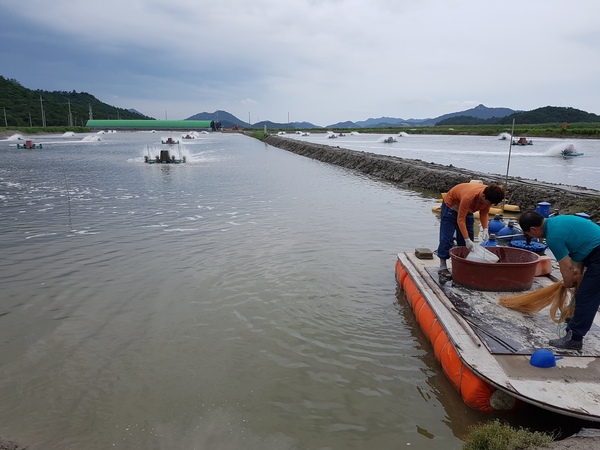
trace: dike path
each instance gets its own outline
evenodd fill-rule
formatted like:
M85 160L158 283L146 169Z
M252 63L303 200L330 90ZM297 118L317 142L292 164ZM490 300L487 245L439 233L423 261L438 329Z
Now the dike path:
M508 194L507 198L510 204L518 205L522 211L535 208L539 202L549 202L553 211L558 210L560 214L570 214L581 212L588 213L595 222L600 221L600 191L583 187L549 183L517 177L510 177L467 170L450 165L443 165L416 160L352 150L326 145L303 142L289 138L270 135L262 140L268 144L300 155L353 170L397 185L402 188L431 193L432 197L448 190L455 185L475 179L482 180L484 184L494 183L507 185Z

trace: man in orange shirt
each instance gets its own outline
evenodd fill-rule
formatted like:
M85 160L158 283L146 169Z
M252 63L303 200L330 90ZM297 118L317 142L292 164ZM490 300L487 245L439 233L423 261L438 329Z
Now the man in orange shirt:
M455 233L458 246L466 246L470 251L474 246L474 218L473 213L479 211L482 230L482 238L485 242L489 237L488 228L488 216L491 205L500 203L504 199L505 193L502 187L494 184L488 186L483 184L475 183L463 183L455 186L448 191L442 203L439 246L436 254L440 259L440 266L438 274L441 281L446 281L452 278L447 266L447 260L450 256L449 252L453 245Z

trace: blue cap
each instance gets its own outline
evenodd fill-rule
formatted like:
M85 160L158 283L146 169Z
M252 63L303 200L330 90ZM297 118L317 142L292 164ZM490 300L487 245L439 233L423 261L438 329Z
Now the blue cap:
M561 357L555 357L552 351L545 349L539 349L534 351L530 359L530 364L536 367L544 368L548 368L556 366L556 360L563 358Z

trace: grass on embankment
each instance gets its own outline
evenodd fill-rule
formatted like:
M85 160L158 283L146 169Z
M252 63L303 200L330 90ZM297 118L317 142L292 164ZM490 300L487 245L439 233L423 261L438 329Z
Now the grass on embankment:
M547 434L539 432L534 432L521 428L514 428L506 424L502 424L498 419L494 421L479 425L473 428L470 434L465 441L463 446L463 450L513 450L542 447L546 447L553 442L554 438Z

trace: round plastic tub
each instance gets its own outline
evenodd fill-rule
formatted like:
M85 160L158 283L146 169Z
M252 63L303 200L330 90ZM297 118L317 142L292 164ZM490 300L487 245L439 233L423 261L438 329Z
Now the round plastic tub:
M498 256L500 260L495 263L472 261L465 259L470 251L465 247L455 247L450 250L450 255L452 263L452 282L474 289L486 291L521 291L530 289L533 283L539 259L538 255L530 251L512 247L497 246L485 248Z

